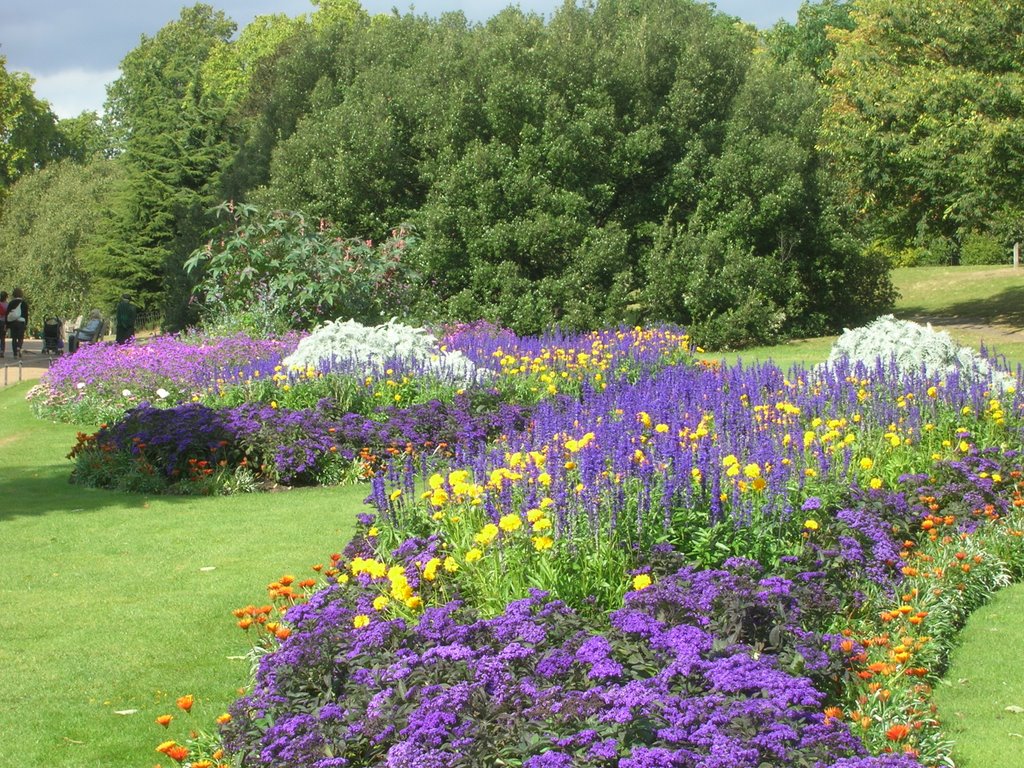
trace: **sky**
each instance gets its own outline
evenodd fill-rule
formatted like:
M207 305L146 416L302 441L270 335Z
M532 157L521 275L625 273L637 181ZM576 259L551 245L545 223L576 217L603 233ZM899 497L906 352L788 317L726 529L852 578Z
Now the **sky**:
M59 118L73 117L88 109L101 113L107 85L118 78L121 59L138 45L142 36L153 36L162 26L178 18L181 8L194 4L189 0L0 0L0 55L6 58L6 70L27 72L35 80L33 88L37 98L46 100ZM522 10L551 16L562 0L478 0L474 2L450 0L361 0L362 7L371 14L398 11L437 16L446 11L462 10L470 21L484 21L509 5L518 5ZM794 23L801 0L716 0L717 9L766 29L781 18ZM280 12L292 17L315 10L310 0L204 0L236 22L240 29L258 15Z

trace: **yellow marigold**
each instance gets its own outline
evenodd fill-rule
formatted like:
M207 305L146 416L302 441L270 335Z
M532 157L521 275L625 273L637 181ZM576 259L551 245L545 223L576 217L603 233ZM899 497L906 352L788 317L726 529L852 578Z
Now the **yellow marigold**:
M378 611L382 610L389 604L390 600L386 595L380 595L374 599L373 604L374 609Z
M474 535L473 539L474 543L483 546L489 545L497 537L499 530L497 526L492 523L489 523L482 528L481 531Z
M445 559L443 563L444 570L449 573L455 573L459 568L458 562L453 557L449 555Z
M539 518L534 522L532 526L533 530L537 532L550 529L552 527L552 523L550 519L546 518Z
M477 561L481 558L483 553L480 549L474 548L469 550L466 554L465 559L467 563L472 563Z
M816 520L812 519L807 519L804 524L804 528L811 530L816 530L819 528L819 524Z
M516 514L508 514L501 517L498 524L500 529L506 532L512 532L519 529L522 525L522 519Z
M422 598L416 595L412 595L405 600L406 607L412 610L419 610L423 605Z
M537 536L532 539L534 548L539 551L547 550L552 548L554 543L552 538L548 536Z
M423 568L423 578L427 581L432 581L436 579L437 571L441 564L441 560L435 557L430 559Z
M869 486L873 489L878 489L882 487L883 483L882 479L877 477L873 477L869 482Z
M647 588L652 584L652 580L649 574L643 573L634 576L632 580L632 585L633 589L638 591Z
M357 614L353 619L353 628L359 629L368 626L370 622L369 616L362 614Z
M745 476L750 479L761 477L761 469L759 465L755 463L748 463L743 470Z
M533 508L527 511L527 520L531 523L535 523L536 521L544 516L544 512L540 509L536 508Z
M866 471L871 469L874 465L873 460L869 457L864 457L860 460L859 465L861 469Z

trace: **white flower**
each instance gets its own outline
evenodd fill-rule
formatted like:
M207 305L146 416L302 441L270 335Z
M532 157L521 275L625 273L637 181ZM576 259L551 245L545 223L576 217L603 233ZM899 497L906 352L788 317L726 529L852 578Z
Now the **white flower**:
M85 388L86 385L85 382L79 382L76 384L76 388L80 390Z
M123 390L122 391L122 395L127 398L131 396L131 392L129 389L125 389Z
M157 397L164 399L168 397L170 393L162 387L156 390Z

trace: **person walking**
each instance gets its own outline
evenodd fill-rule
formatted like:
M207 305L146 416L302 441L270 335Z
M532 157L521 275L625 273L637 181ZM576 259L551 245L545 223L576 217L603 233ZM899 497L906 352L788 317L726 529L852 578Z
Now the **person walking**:
M11 336L12 356L19 359L22 355L22 349L25 332L29 318L29 307L20 288L15 288L13 292L5 314L7 327Z
M135 334L136 312L135 306L131 303L129 294L122 294L121 299L116 308L116 344L123 344L130 340Z
M6 317L8 301L8 295L6 291L0 291L0 358L5 357L7 328L6 327Z

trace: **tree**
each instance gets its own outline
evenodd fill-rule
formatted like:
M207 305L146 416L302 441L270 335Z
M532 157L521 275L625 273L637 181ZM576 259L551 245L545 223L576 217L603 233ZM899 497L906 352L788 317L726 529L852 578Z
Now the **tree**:
M0 205L11 186L20 176L46 164L58 154L56 120L47 103L36 98L32 89L33 80L28 74L21 72L8 72L6 68L6 57L0 55Z
M34 323L50 315L66 318L74 317L94 307L112 309L113 303L102 298L110 293L103 288L94 261L95 253L105 246L104 226L125 180L123 164L115 159L95 158L86 164L64 160L22 176L12 187L0 228L0 285L23 287L32 303Z
M838 48L830 77L831 102L827 111L822 140L844 185L848 202L861 212L865 229L876 238L886 238L898 248L940 240L951 244L953 255L970 232L1019 228L1024 209L1018 189L1024 168L1024 49L1018 43L1024 32L1024 5L988 0L933 0L927 3L892 3L881 0L860 0L852 12L855 28L831 32Z
M207 93L201 70L212 50L229 39L236 25L206 4L183 9L179 19L166 25L153 38L143 37L140 45L126 56L121 65L122 76L109 87L106 109L107 119L128 172L127 192L115 224L117 234L99 268L112 285L115 279L122 280L121 291L130 291L144 310L162 309L167 327L180 327L190 321L185 309L192 288L184 278L183 263L210 224L205 212L219 201L219 173L230 152L226 107L213 95Z

